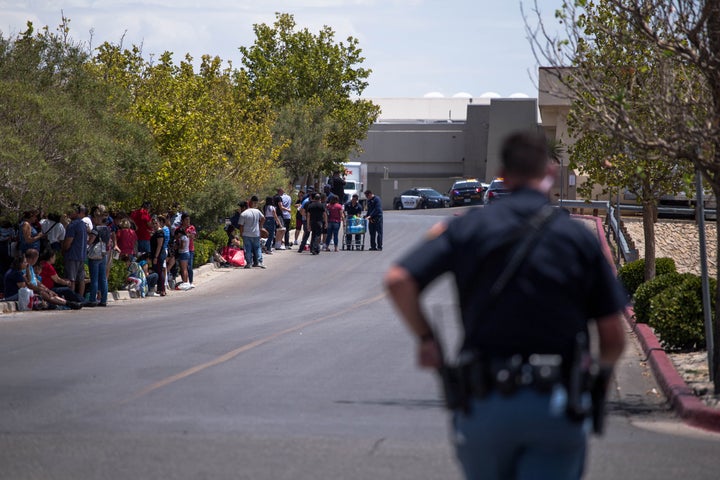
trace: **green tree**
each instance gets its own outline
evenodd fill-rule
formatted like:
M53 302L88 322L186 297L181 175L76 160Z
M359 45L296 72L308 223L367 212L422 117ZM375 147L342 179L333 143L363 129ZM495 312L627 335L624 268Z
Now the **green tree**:
M618 131L627 127L616 117L599 114L597 106L601 99L610 98L625 105L626 119L636 125L650 126L663 136L675 126L651 115L646 105L655 99L656 92L679 67L670 59L658 54L657 47L641 38L627 39L628 18L614 15L606 3L583 2L582 15L577 15L576 5L566 2L556 16L563 21L572 23L578 34L573 38L573 54L571 68L560 71L563 80L574 97L568 121L569 132L578 140L571 149L570 166L587 175L590 181L578 189L579 193L589 194L595 184L603 186L605 191L623 189L635 195L638 203L643 207L643 226L645 245L645 279L649 280L655 276L655 224L660 196L688 190L688 179L692 178L692 164L687 161L668 161L660 150L624 140Z
M175 65L169 52L163 53L155 64L142 60L139 48L124 49L120 46L107 43L101 46L94 62L99 76L125 90L132 100L125 113L130 118L147 126L154 138L161 161L157 168L149 170L136 184L135 203L142 198L150 199L161 208L169 207L174 200L182 199L190 210L195 210L191 199L203 199L196 209L211 213L229 205L221 204L228 195L215 195L219 203L211 207L207 201L214 197L206 194L221 185L227 188L232 187L235 198L254 191L255 187L273 176L280 148L273 146L271 130L275 117L267 112L267 102L263 99L250 99L246 77L228 68L223 69L221 59L217 57L203 56L198 72L194 71L191 57L187 56L179 65Z
M641 151L650 152L674 165L689 159L710 185L716 198L720 195L720 33L720 0L606 0L598 3L586 0L565 1L558 17L566 29L566 38L558 39L550 35L541 27L538 35L546 40L544 48L536 41L540 54L554 66L565 67L575 64L576 58L584 54L586 44L592 49L594 39L601 39L617 43L618 51L632 52L639 46L642 53L647 53L647 66L632 63L625 69L616 68L614 72L623 72L630 81L647 68L653 70L652 83L642 85L643 92L631 98L633 84L629 83L614 92L608 92L602 88L603 74L593 81L576 81L577 76L570 70L571 81L563 81L562 75L557 76L561 82L588 111L592 111L599 123L614 126L605 130L606 135L617 138ZM720 369L720 313L715 311L714 371ZM594 21L594 33L588 37L583 31L591 18L586 13L601 8L607 14L599 21ZM720 375L715 375L715 389L720 392ZM715 262L720 270L720 248ZM717 300L720 296L719 288L715 294ZM625 29L615 28L621 23ZM716 224L720 228L720 215Z
M282 162L294 182L304 174L309 175L323 171L329 172L356 150L379 113L379 108L366 100L351 98L360 95L365 88L371 71L360 66L364 60L356 38L348 37L346 42L336 43L334 31L327 25L315 35L307 29L297 30L293 15L277 13L274 25L254 24L256 39L252 47L240 47L243 66L242 71L250 81L252 95L257 98L267 98L279 113L280 123L274 132L282 137L275 140L279 145L288 140L302 144L295 148L291 147L282 154ZM289 131L287 127L297 123L300 118L312 122L306 129ZM312 151L311 145L317 146L320 150ZM283 114L289 117L284 121Z
M72 41L69 35L69 20L64 19L55 33L46 27L36 32L30 22L26 31L13 38L0 37L0 140L4 146L0 153L0 179L5 187L0 193L0 205L15 212L31 207L41 206L50 210L58 210L73 201L94 202L122 199L125 180L138 170L139 158L152 155L152 144L147 132L134 123L115 116L108 107L106 89L87 68L88 53L84 45Z

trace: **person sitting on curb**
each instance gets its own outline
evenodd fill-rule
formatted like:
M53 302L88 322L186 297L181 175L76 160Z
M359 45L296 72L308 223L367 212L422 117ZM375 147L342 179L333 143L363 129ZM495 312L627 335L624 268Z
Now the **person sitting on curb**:
M228 224L225 230L228 238L226 245L228 247L237 248L241 248L243 247L241 239L237 236L237 230L232 224Z
M138 260L138 264L141 268L145 276L147 283L148 291L147 295L152 297L151 293L153 292L157 293L157 285L159 276L157 272L150 270L151 264L149 256L151 254L147 254L142 256ZM166 290L164 294L159 294L159 296L166 296Z
M10 302L16 302L19 298L19 292L21 288L27 288L25 276L25 271L27 268L27 261L24 254L18 254L12 258L10 267L4 275L4 296L3 301Z
M69 302L76 302L80 305L85 300L72 289L74 283L70 280L62 278L58 275L54 265L56 258L56 253L53 249L40 254L38 263L40 270L40 279L43 285Z
M155 272L146 275L144 268L134 261L132 257L126 254L120 256L119 260L125 263L127 267L127 276L126 281L128 284L128 289L131 293L131 296L135 296L137 298L144 298L147 296L155 296L151 293L149 285L151 279L156 285L158 276ZM148 254L143 254L144 258ZM146 265L148 263L143 260Z
M33 293L40 296L43 300L51 305L64 307L66 306L73 309L81 309L81 303L72 301L68 301L48 288L40 282L34 268L39 258L39 254L37 250L33 249L28 249L25 255L27 263L25 278L27 287L31 289Z

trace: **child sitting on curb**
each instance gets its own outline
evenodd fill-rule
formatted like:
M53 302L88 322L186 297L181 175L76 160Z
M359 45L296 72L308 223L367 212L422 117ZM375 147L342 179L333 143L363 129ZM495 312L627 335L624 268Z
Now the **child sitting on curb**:
M150 275L154 275L155 284L157 281L157 274L146 275L143 267L132 259L129 255L124 254L119 257L127 266L128 275L126 279L131 297L138 298L144 298L149 295L150 287ZM142 256L137 259L140 261L144 261Z

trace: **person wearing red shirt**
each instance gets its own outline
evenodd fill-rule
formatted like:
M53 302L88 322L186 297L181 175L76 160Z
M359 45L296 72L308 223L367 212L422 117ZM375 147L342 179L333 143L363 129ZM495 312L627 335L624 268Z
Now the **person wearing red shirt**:
M72 309L81 309L84 301L83 297L78 294L73 290L74 282L70 280L61 278L54 267L56 256L56 252L50 249L41 253L38 260L40 267L39 279L42 285L66 300L66 306Z
M135 224L137 237L137 252L150 252L150 239L153 232L152 219L149 210L151 203L145 200L140 208L131 212L130 217Z
M183 213L181 217L181 226L184 230L189 239L189 251L190 257L188 263L188 281L190 285L190 288L194 288L193 279L193 267L195 250L194 245L194 239L196 238L197 234L196 228L190 223L190 217L188 213Z
M138 240L137 234L134 229L132 229L130 221L127 219L123 219L118 223L119 228L116 233L117 242L114 249L121 255L126 255L129 257L134 258L137 252L136 247Z

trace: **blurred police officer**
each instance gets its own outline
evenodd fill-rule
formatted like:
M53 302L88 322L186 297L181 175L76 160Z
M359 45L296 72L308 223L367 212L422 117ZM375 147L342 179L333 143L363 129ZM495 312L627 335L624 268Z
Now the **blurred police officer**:
M588 322L595 321L602 371L609 374L624 349L623 316L626 298L593 232L562 211L549 207L548 194L556 168L549 158L546 139L537 133L516 133L505 140L502 150L502 174L513 193L491 206L473 210L447 224L433 227L424 241L389 270L384 281L401 317L418 339L418 364L425 368L443 368L442 352L419 300L422 290L447 270L454 274L458 291L464 335L459 358L470 358L472 376L467 381L469 394L464 406L453 410L453 443L467 479L526 479L530 478L577 479L582 475L587 439L587 423L568 414L568 404L572 391L571 376L579 342L588 332ZM544 362L547 372L557 371L557 377L543 377L536 367Z

